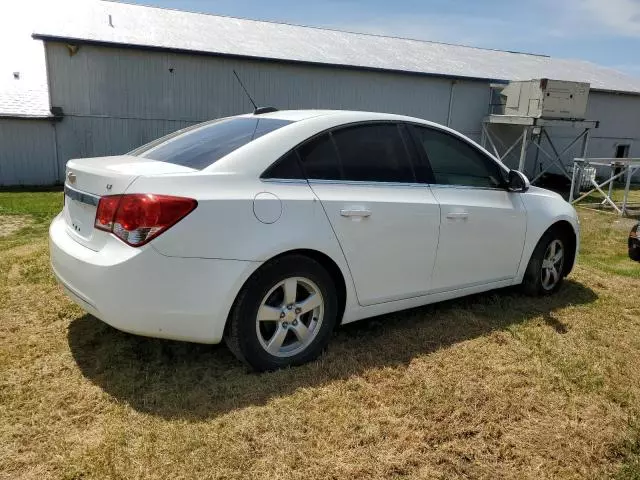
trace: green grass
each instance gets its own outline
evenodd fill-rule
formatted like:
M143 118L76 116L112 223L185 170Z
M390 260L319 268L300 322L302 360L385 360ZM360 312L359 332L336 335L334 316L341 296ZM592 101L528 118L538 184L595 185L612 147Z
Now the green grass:
M578 207L581 219L581 230L582 240L580 262L584 265L591 266L608 273L640 279L640 270L637 263L629 261L627 238L632 227L638 219L626 218L610 214L602 213Z
M23 216L29 221L27 227L20 229L19 234L3 239L0 243L0 250L14 247L42 239L45 234L52 219L61 211L63 204L63 191L46 191L38 192L18 191L14 192L0 191L0 215Z
M53 191L34 192L22 191L12 192L0 191L0 215L4 214L19 215L30 215L39 220L49 221L61 210L63 202L63 193L58 189Z
M322 359L302 367L263 374L248 373L225 348L143 338L124 334L86 315L60 292L49 271L46 226L61 207L61 192L0 192L0 220L12 217L28 219L24 227L0 239L0 479L219 478L319 479L332 478L603 478L640 479L640 296L639 265L626 258L626 239L632 221L607 214L581 209L582 245L578 265L559 293L549 298L527 298L510 289L469 297L340 327Z

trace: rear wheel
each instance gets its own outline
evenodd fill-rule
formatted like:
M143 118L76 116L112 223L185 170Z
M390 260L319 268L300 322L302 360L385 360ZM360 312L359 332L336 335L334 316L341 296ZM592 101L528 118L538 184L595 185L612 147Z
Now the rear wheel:
M556 292L561 286L564 276L565 268L568 261L567 257L569 244L566 237L561 231L555 230L550 230L544 234L535 249L533 253L527 268L522 285L522 288L525 293L536 296L543 295L548 295Z
M263 371L301 364L312 360L318 356L327 345L337 319L337 296L331 277L319 263L303 255L291 255L274 260L266 264L252 276L238 296L231 314L225 340L231 351L254 370Z

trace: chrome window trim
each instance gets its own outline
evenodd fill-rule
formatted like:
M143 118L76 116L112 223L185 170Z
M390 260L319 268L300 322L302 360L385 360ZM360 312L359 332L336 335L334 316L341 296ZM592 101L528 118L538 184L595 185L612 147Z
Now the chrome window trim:
M285 184L310 185L316 184L335 185L367 186L372 187L400 187L419 188L424 187L435 188L458 189L486 190L513 193L518 192L510 192L506 189L495 187L487 187L459 185L419 183L385 182L356 181L340 180L314 179L307 180L299 179L277 179L271 178L269 179L261 179L262 182L267 183Z
M429 187L430 185L426 183L408 182L384 182L366 181L344 180L311 179L307 180L310 185L315 184L334 184L356 186L385 187L394 187L396 188L401 187L420 188Z
M292 184L307 185L308 184L307 180L303 179L288 179L268 178L260 178L261 182L268 183L288 184Z
M432 188L436 188L459 189L485 190L496 191L511 193L520 193L518 192L511 192L505 188L495 187L491 187L469 186L463 185L441 184L434 183L429 185Z
M77 190L71 187L65 183L64 188L64 194L73 200L89 205L97 207L99 203L101 197L88 193Z

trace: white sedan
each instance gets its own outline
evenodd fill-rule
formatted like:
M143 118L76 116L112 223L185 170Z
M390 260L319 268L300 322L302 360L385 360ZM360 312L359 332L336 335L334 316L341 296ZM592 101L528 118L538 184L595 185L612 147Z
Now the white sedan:
M579 228L575 210L556 193L530 186L524 174L510 170L477 144L449 128L415 118L386 114L340 111L274 111L226 118L200 124L175 133L121 156L72 160L67 163L64 210L50 226L51 263L55 275L70 297L89 313L118 329L140 335L214 344L224 339L231 350L251 367L259 371L304 363L320 355L337 325L378 315L520 283L528 294L554 293L573 267L578 248Z

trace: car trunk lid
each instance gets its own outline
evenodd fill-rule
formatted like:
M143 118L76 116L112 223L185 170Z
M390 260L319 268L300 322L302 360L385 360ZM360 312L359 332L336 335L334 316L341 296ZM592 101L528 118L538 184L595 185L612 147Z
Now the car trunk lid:
M109 234L94 228L95 217L99 201L101 196L123 194L136 178L143 176L163 175L194 172L194 169L173 164L132 156L122 156L104 157L70 160L67 164L65 176L65 203L63 212L68 234L79 243L93 250L100 250L108 238Z

